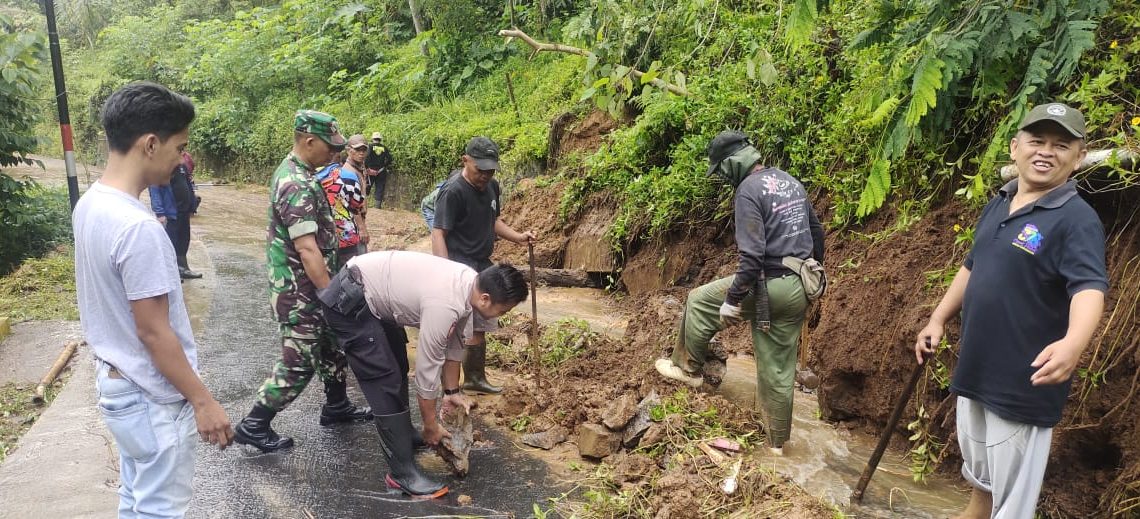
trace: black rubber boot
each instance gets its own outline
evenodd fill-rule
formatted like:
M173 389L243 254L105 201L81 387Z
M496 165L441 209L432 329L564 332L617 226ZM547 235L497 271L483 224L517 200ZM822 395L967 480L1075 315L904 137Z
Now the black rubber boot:
M476 345L471 345L466 347L466 357L463 363L464 382L462 386L462 389L474 392L488 394L498 394L502 392L502 387L491 385L486 377L485 371L486 351L486 343Z
M427 450L428 446L423 439L422 434L413 424L412 431L412 442L413 448L417 451ZM401 400L404 404L404 408L409 411L409 420L410 418L410 402L409 381L406 376L402 379L402 384L400 390Z
M324 388L326 396L326 403L322 408L319 420L320 425L327 426L339 423L358 421L367 421L373 418L370 408L359 408L352 404L347 395L346 382L326 382Z
M277 413L266 407L256 403L251 411L238 425L235 429L234 441L240 444L253 446L265 453L271 452L292 447L294 443L292 438L279 436L269 425Z
M189 269L186 256L178 256L177 259L179 274L181 279L199 279L203 277L202 273L197 273Z
M446 495L449 490L445 484L430 478L423 473L415 460L411 440L414 431L408 410L397 414L375 416L376 425L380 435L383 452L389 467L389 473L384 477L388 488L397 489L415 498L432 499Z

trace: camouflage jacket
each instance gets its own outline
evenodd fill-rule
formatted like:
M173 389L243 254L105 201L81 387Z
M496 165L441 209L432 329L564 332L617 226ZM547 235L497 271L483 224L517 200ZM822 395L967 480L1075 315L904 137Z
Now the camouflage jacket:
M290 153L273 173L270 186L269 222L267 232L267 263L270 286L270 303L275 319L284 325L320 325L321 319L315 284L306 275L300 255L294 245L293 240L304 235L314 234L327 268L332 272L336 263L337 235L332 213L323 189L316 177L314 170L297 157Z

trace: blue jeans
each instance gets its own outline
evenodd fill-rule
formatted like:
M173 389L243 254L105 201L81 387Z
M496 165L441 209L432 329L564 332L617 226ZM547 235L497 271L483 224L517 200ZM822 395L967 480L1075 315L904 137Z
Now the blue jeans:
M124 378L114 378L109 375L110 365L97 360L96 386L98 397L98 406L106 425L114 437L120 456L119 518L180 518L184 516L191 496L196 447L198 440L193 408L186 400L168 404L161 404L151 401L136 384Z

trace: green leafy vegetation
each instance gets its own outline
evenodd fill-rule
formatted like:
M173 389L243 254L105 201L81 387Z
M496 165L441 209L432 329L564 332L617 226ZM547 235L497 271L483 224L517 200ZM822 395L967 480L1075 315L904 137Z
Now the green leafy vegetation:
M0 278L0 316L8 316L17 321L61 319L70 320L79 320L76 298L73 251L70 246L61 246L45 256L27 259L14 271Z
M45 388L44 404L40 405L34 404L32 400L35 387L31 385L7 384L0 387L0 463L16 448L18 440L34 423L55 397L57 393L64 383L63 379L58 379Z
M31 180L17 180L0 173L0 275L8 273L15 268L26 258L35 257L48 251L58 244L70 242L71 237L70 214L66 190L43 188Z
M564 318L545 328L539 340L540 350L540 361L545 368L554 368L587 350L591 343L599 339L599 333L591 331L588 323L584 320L571 318Z

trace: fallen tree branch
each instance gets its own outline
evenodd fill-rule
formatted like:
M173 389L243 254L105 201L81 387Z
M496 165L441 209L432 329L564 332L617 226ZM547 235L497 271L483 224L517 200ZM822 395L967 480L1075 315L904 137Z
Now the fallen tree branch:
M558 287L595 288L601 288L600 283L589 276L585 271L570 269L558 269L536 268L536 282L540 285Z
M521 30L516 29L499 30L499 35L508 39L518 38L534 49L532 58L540 52L558 52L598 58L595 54L585 49L562 44L538 42ZM687 89L655 77L647 83L682 97L692 95ZM646 73L631 68L629 74L639 81Z

